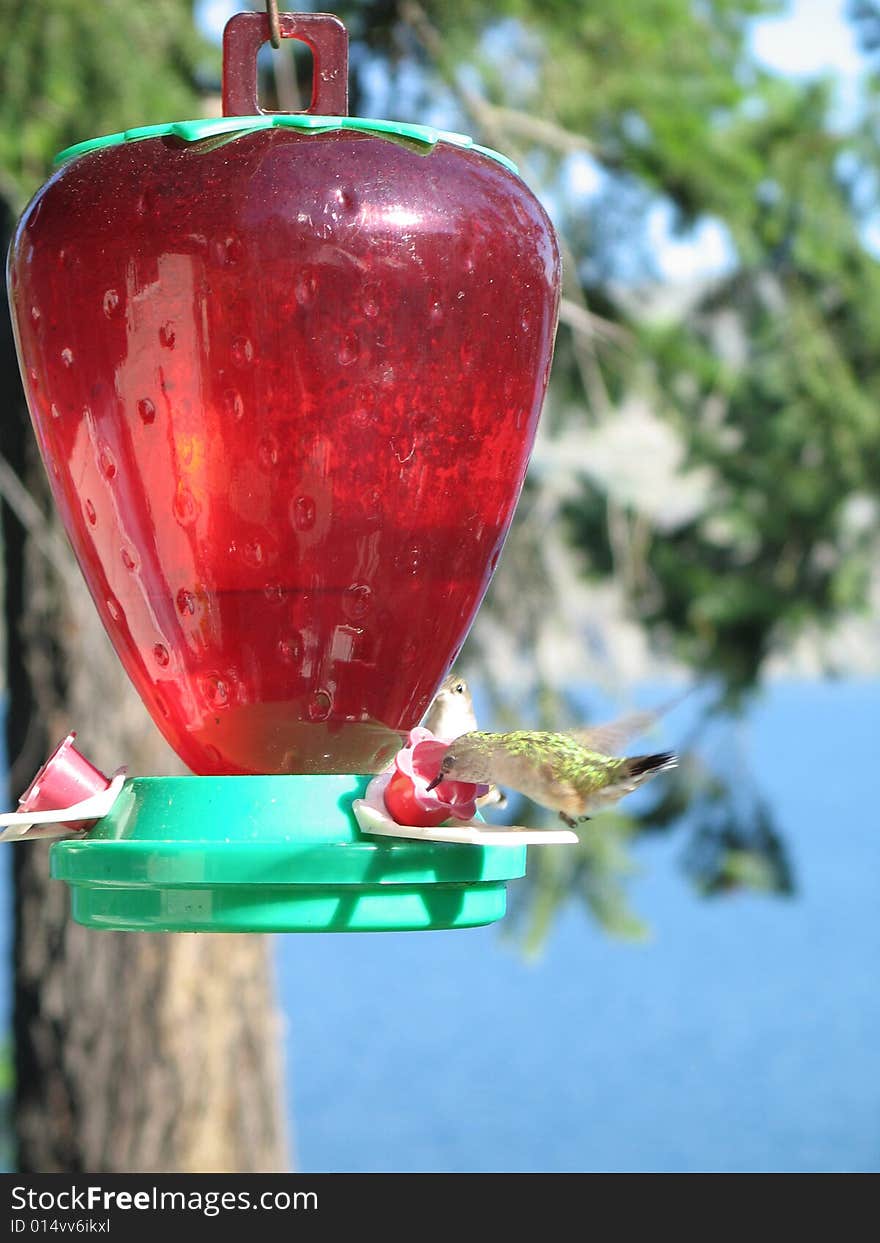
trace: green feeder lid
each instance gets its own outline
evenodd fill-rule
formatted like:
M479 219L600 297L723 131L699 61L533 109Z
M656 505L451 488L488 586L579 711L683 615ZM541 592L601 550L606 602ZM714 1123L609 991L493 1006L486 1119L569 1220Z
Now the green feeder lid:
M322 133L338 130L358 131L392 139L409 139L429 150L441 142L477 152L496 161L518 175L518 166L507 157L494 150L477 144L467 135L423 125L381 119L305 114L258 114L253 115L171 122L134 128L86 140L64 149L55 156L55 163L59 164L94 151L121 144L156 138L176 138L190 144L226 136L233 139L248 133L273 128L296 129Z
M390 931L451 929L489 924L505 915L507 882L525 874L526 847L481 846L371 838L360 833L350 805L363 795L370 777L323 774L319 776L149 777L128 780L109 813L84 837L56 841L50 852L51 875L71 885L73 919L91 928L148 931Z

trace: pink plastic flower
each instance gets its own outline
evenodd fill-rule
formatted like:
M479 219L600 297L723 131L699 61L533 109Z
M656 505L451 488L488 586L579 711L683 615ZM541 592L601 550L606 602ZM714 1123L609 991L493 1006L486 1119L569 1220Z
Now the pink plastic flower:
M451 740L438 739L428 729L417 727L410 731L407 744L395 757L393 771L384 792L384 802L389 813L397 823L419 826L437 826L452 817L467 822L476 815L476 799L485 795L490 787L486 785L450 780L441 781L431 792L426 788L438 776L441 762Z

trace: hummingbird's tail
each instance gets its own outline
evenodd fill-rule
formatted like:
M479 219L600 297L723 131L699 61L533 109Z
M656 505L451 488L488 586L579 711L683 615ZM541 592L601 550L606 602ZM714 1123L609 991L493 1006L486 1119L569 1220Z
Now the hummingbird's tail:
M611 804L640 787L644 782L660 772L676 767L678 763L678 756L669 752L632 757L614 762L615 770L608 784L601 788L592 792L587 801L586 811L598 809Z
M666 752L643 756L632 757L626 760L625 775L628 779L644 778L678 766L678 757L673 753Z

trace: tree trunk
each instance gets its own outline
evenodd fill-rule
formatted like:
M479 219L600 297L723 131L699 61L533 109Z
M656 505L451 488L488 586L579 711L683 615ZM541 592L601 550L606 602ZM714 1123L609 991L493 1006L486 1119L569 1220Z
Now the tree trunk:
M16 893L14 955L15 1119L19 1169L24 1172L255 1172L287 1169L279 1047L280 1023L274 1001L269 941L263 936L111 933L84 929L69 921L67 886L48 879L46 844L12 844ZM105 635L56 518L21 393L6 309L0 327L0 453L38 505L31 516L2 505L5 564L5 642L9 700L7 732L11 795L21 792L54 745L73 727L85 754L106 772L127 763L130 772L167 773L181 770L123 673Z

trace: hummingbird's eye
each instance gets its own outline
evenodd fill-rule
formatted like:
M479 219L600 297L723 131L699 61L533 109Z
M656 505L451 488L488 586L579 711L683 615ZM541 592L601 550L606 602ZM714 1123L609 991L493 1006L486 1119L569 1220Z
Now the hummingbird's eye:
M454 692L459 694L463 694L465 689L463 683L459 682L453 688Z

